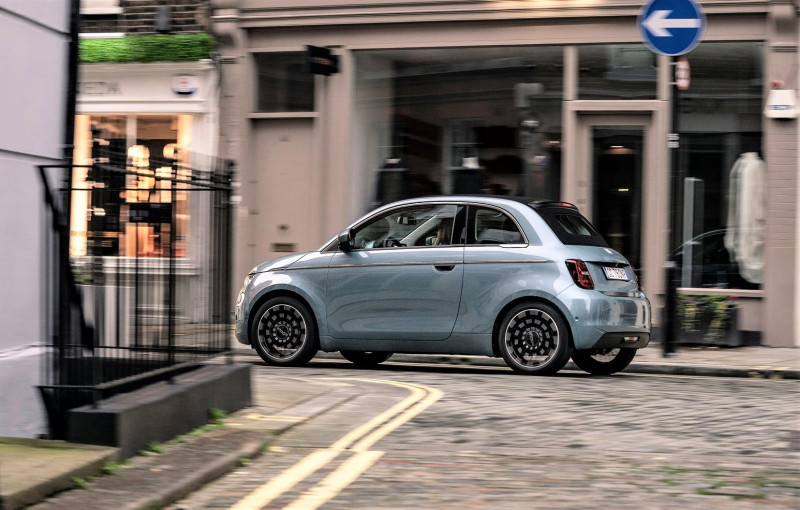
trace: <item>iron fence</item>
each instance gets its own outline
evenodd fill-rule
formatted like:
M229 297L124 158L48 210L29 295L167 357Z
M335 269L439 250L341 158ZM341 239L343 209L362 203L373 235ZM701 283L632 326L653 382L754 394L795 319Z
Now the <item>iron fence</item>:
M40 391L47 410L52 438L66 438L66 411L87 404L97 405L100 399L190 370L212 357L231 352L231 200L232 164L225 160L187 155L179 159L136 164L122 154L93 154L95 163L90 166L40 166L39 170L44 189L44 279L46 352Z

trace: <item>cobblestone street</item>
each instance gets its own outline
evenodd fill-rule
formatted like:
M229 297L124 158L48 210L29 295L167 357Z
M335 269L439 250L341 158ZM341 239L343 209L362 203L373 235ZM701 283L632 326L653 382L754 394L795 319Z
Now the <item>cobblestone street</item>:
M621 374L613 377L593 377L567 371L556 377L518 377L503 369L454 367L423 368L389 363L382 370L364 371L330 361L295 369L252 367L257 406L246 411L252 421L293 418L277 406L259 405L258 395L288 387L305 388L311 401L328 400L332 406L280 436L265 455L170 507L174 509L229 508L315 451L325 451L342 436L408 397L409 390L386 383L411 383L442 391L441 399L361 452L357 445L335 452L332 460L276 494L265 507L317 508L297 504L298 497L314 495L345 471L360 456L371 453L373 459L354 479L318 503L327 509L366 508L580 508L597 505L618 508L797 508L800 503L800 458L796 404L800 387L796 381ZM247 426L242 418L232 417L234 426Z

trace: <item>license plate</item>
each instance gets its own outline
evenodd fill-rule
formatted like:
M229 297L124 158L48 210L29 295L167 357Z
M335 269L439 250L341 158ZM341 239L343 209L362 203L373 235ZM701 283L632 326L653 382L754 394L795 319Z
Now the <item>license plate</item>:
M625 268L607 267L603 267L604 272L607 279L612 280L629 280L628 274Z

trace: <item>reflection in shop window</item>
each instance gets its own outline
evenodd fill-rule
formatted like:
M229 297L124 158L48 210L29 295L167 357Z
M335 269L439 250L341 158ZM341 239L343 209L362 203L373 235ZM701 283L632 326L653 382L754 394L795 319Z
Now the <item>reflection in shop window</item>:
M515 47L451 48L366 51L356 52L356 132L354 136L362 151L356 155L357 164L371 170L369 189L364 189L364 206L382 203L387 196L404 198L437 193L482 193L533 196L539 198L557 198L560 188L560 169L561 111L563 92L563 47ZM396 172L398 165L407 170L404 174Z
M597 100L620 99L636 100L657 99L657 68L656 55L642 44L617 44L615 45L590 45L578 47L579 74L578 79L578 99L587 100Z
M75 163L89 168L75 170L74 180L71 255L162 257L185 257L189 233L188 181L191 177L186 152L180 148L187 146L191 135L191 115L109 116L81 116L76 120L76 144Z
M680 226L677 259L681 266L681 283L682 287L745 289L759 289L762 282L765 225L764 216L765 163L762 156L763 60L763 44L756 42L702 43L687 56L691 67L691 87L680 95L680 122L681 142L679 153L681 164L686 170L680 202Z
M314 112L314 75L308 71L304 53L292 53L259 53L254 55L256 68L257 84L256 111L268 113L273 112Z

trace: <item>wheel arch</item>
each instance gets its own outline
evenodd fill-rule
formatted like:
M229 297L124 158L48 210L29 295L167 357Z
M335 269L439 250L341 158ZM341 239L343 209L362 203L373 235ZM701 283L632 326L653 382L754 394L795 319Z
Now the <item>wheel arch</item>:
M503 307L495 317L491 338L492 340L492 352L495 357L500 357L498 332L505 316L513 307L523 303L539 303L548 305L554 308L564 321L569 329L569 337L570 347L574 347L574 333L570 317L564 311L562 306L551 300L536 296L523 296L512 300Z
M319 344L321 334L320 327L320 321L316 310L309 300L301 294L285 288L281 288L266 292L254 300L250 308L253 312L249 314L246 329L250 345L253 346L253 338L251 338L251 333L255 316L255 311L259 309L264 303L271 299L278 297L289 297L298 300L310 310L312 314L317 335L316 343Z

